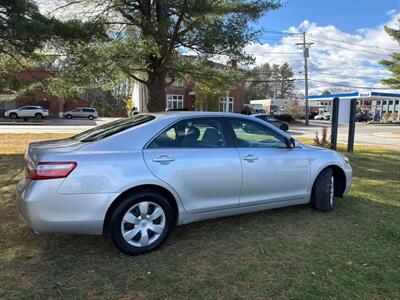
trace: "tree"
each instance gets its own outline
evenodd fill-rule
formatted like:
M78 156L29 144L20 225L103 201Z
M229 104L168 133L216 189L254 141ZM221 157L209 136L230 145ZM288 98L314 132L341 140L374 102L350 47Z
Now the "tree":
M49 18L42 15L39 10L37 5L31 0L2 0L0 3L0 90L4 93L12 93L17 91L23 87L16 77L16 73L24 69L28 71L43 62L43 53L37 53L36 50L41 49L50 43L52 48L58 45L64 46L68 44L72 47L82 43L88 43L96 39L105 37L102 25L96 22L84 22L77 20L71 20L63 22L54 18Z
M269 62L259 67L255 67L252 71L250 76L253 81L246 85L245 97L247 101L254 99L275 98L286 98L293 97L295 88L294 81L294 74L290 66L286 63L279 65L275 64L271 66Z
M396 52L398 53L392 53L391 57L393 58L390 60L384 60L380 61L380 65L381 64L387 68L392 74L391 78L384 79L381 81L385 84L386 84L395 89L400 89L400 52ZM396 29L385 26L385 31L395 40L400 43L400 28ZM400 19L398 19L399 25L400 23Z
M320 93L323 95L329 95L332 93L328 90L325 90Z
M32 53L46 42L52 39L62 38L64 42L73 42L77 41L84 42L89 42L93 36L103 35L102 28L98 23L88 22L84 22L77 20L71 20L62 22L54 18L48 18L42 15L39 10L37 5L31 0L2 0L0 4L0 53L6 54L18 61L17 57L25 57Z
M148 0L135 1L127 0L89 0L88 4L101 8L93 18L108 26L111 40L101 45L97 44L88 45L84 52L92 52L95 56L87 56L91 63L101 64L107 68L118 68L131 78L146 85L149 91L148 111L159 111L165 109L165 87L177 77L189 73L198 77L207 77L206 68L196 68L196 75L192 70L197 61L181 59L182 55L190 51L200 57L227 57L242 62L252 61L252 57L244 52L244 47L250 42L256 40L258 32L250 27L250 23L261 17L266 11L279 8L280 4L276 1L256 0L156 0L152 1ZM107 59L99 61L99 56ZM101 54L98 49L104 50Z

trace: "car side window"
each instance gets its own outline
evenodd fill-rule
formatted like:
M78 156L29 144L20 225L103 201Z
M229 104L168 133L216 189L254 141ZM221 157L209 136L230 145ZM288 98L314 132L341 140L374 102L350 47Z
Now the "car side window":
M218 120L210 118L199 118L197 119L191 119L180 121L158 135L150 144L147 148L214 148L227 147L227 143L222 128L221 124Z
M237 147L246 148L287 148L284 138L275 133L271 130L254 122L248 120L232 119L231 118L230 123L233 129L236 143Z
M80 109L73 109L72 112L80 112L82 110Z

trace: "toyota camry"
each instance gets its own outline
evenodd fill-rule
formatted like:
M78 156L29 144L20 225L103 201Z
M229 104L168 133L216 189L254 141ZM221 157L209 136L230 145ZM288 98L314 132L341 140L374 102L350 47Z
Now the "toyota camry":
M31 143L25 152L26 168L25 176L17 185L17 199L22 215L35 233L51 233L108 235L117 248L130 255L152 251L163 243L174 226L207 219L309 203L317 210L327 212L334 210L334 196L341 197L349 190L352 180L352 170L346 157L336 151L304 145L274 126L254 117L230 113L190 112L166 112L141 114L111 122L94 128L67 139Z

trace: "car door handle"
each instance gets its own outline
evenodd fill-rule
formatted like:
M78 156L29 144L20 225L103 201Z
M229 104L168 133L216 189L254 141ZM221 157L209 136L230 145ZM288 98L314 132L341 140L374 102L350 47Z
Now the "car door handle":
M257 160L258 158L255 156L250 154L246 156L242 159L250 162Z
M174 161L175 159L171 157L164 155L161 156L157 158L153 158L154 163L155 162L164 163L168 163Z

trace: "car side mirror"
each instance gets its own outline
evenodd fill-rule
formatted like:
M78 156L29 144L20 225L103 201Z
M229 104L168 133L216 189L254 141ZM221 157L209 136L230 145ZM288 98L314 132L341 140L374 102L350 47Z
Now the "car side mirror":
M295 148L296 146L296 142L294 138L291 137L286 139L286 143L288 148Z

